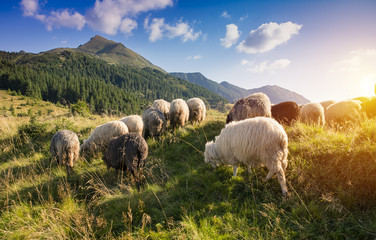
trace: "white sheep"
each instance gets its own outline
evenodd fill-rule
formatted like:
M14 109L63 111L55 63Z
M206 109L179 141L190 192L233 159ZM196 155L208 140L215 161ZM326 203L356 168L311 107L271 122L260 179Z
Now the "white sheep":
M187 103L182 99L176 99L171 102L169 116L172 127L174 128L177 126L181 127L180 126L184 127L186 121L187 122L189 119L189 109Z
M324 110L325 112L327 108L332 104L336 103L336 101L332 100L325 100L327 101L323 101L319 103L323 106Z
M169 119L170 103L163 99L158 99L153 102L152 107L154 107L160 110L164 115L166 119L167 122Z
M256 117L236 122L232 122L226 125L214 142L212 141L205 144L205 162L210 164L214 167L219 164L228 164L234 166L234 177L236 174L237 165L241 163L246 164L250 173L252 167L265 166L270 170L265 180L269 180L276 172L284 197L288 192L286 182L285 173L288 163L287 157L288 153L288 138L282 126L274 119L266 117Z
M81 146L81 152L87 154L91 154L99 150L101 151L105 151L109 143L112 139L112 138L120 136L125 134L128 133L128 128L124 122L120 121L112 121L104 124L100 125L95 128L90 136L87 140L84 140L82 145Z
M166 120L163 113L158 109L154 107L149 107L143 112L142 119L144 123L144 130L143 134L144 138L151 137L158 137L164 133L166 126Z
M300 110L300 115L301 121L307 124L313 124L319 126L324 126L325 122L325 117L324 108L320 103L316 103L310 102L312 103L308 103L302 106Z
M359 100L345 100L333 104L328 107L326 113L326 121L331 124L332 123L338 123L349 120L352 120L358 117L361 109L361 105Z
M68 175L73 171L72 169L79 156L80 146L79 140L77 134L69 130L61 130L54 134L51 140L50 147L50 152L53 158L55 158L59 164L65 165L67 174Z
M271 105L269 97L263 93L259 92L260 93L255 93L248 96L244 98L239 99L233 106L228 115L227 114L226 124L232 121L238 121L243 120L249 118L260 116L271 117Z
M125 117L119 120L125 123L127 125L129 133L130 132L134 132L139 134L142 136L144 125L143 121L141 116L137 115L132 115Z
M187 104L189 108L189 120L192 122L196 122L200 123L201 122L205 119L206 115L206 108L204 103L202 99L198 98L192 98L187 101Z

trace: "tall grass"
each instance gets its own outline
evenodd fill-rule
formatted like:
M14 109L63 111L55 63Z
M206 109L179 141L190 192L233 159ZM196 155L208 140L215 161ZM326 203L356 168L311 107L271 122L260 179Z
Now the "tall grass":
M95 126L118 117L98 116L81 117L69 115L69 111L52 105L48 106L53 112L43 110L40 117L38 113L39 102L30 107L31 99L8 95L0 91L1 124L0 131L0 239L208 239L374 239L376 235L376 160L376 119L364 119L361 123L332 128L320 128L299 123L285 128L289 138L289 165L287 169L287 177L290 196L284 200L277 179L273 178L266 182L267 169L260 167L249 174L244 166L239 169L237 177L232 177L232 167L224 166L214 169L204 163L203 153L206 142L214 139L224 126L225 114L214 110L209 110L207 120L199 126L188 125L174 132L170 131L158 139L148 139L149 154L144 171L143 186L138 190L130 174L124 173L118 174L113 170L107 170L99 154L89 161L81 158L74 168L75 173L67 178L65 169L50 160L49 147L50 138L58 130L65 128L75 131L81 140L86 139ZM31 121L29 116L17 117L12 116L8 106L4 109L1 104L9 104L12 97L15 110L21 103L31 108L35 119ZM41 124L45 124L42 133L32 136Z

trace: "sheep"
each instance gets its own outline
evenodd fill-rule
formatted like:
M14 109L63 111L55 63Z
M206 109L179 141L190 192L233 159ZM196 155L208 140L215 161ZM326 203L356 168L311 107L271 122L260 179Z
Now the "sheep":
M324 114L325 113L328 107L332 104L336 103L336 101L332 100L325 100L327 101L323 101L319 103L323 106L324 110Z
M286 182L285 173L288 163L287 157L288 153L288 138L282 126L274 119L266 117L256 117L253 118L227 124L220 134L215 138L215 142L211 141L205 144L205 162L211 164L214 168L219 164L228 164L234 166L234 176L236 176L237 165L241 163L247 165L249 174L252 167L265 166L268 168L269 172L266 177L266 181L276 173L282 190L283 196L286 197L288 193Z
M300 109L297 103L290 101L286 101L288 102L284 102L274 105L271 106L271 111L272 117L280 123L290 125L295 121L299 119L300 111Z
M83 141L83 143L81 146L81 152L84 154L91 154L99 150L100 151L105 151L106 148L111 139L122 135L128 133L128 128L124 122L120 121L111 121L106 123L105 123L96 127L93 131L88 139Z
M301 121L304 123L309 124L313 124L319 126L324 126L325 122L325 117L324 110L323 106L319 103L315 103L311 102L306 104L301 107L300 112Z
M129 171L135 179L136 183L140 183L142 169L145 165L145 161L148 155L148 146L145 140L137 133L128 133L113 139L109 142L106 153L102 158L106 165L107 165L107 169L113 168L117 171L120 170L125 171Z
M158 137L164 133L166 126L166 120L163 113L158 109L154 107L149 107L143 112L142 119L144 123L144 130L143 134L144 138L151 137Z
M234 105L227 116L226 124L232 121L237 121L255 117L260 116L271 117L271 105L269 97L263 93L255 93L248 96L244 98L239 99Z
M376 98L374 98L369 101L365 102L364 101L361 105L362 112L363 110L367 115L369 117L375 117L376 115Z
M364 103L369 101L372 99L370 97L360 96L362 97L357 97L350 100L358 100L362 103Z
M187 103L189 110L189 119L193 124L193 122L197 122L199 123L203 121L205 119L206 115L206 108L204 102L199 98L192 98L188 100Z
M170 118L171 126L172 126L174 130L176 126L180 126L184 127L186 121L187 122L189 119L189 108L187 104L184 100L180 99L176 99L172 101L170 106L169 117Z
M361 105L359 100L344 100L331 105L327 108L326 117L326 121L331 124L334 123L340 123L349 120L353 120L358 117L361 109Z
M158 99L153 102L152 107L154 107L160 110L164 115L166 119L167 122L169 119L170 103L163 99Z
M144 124L141 116L137 115L132 115L125 117L119 120L125 123L127 125L129 133L130 132L134 132L140 134L141 136L143 131L144 125Z
M66 166L67 175L70 175L71 172L73 172L73 167L79 156L80 147L80 143L77 134L69 130L61 130L54 134L51 140L50 147L50 151L52 158L57 160L58 163Z

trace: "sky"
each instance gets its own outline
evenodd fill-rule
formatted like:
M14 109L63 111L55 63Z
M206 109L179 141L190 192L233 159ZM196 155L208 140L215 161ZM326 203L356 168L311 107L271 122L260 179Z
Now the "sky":
M188 0L58 0L5 0L0 2L0 50L12 52L23 51L37 53L60 47L74 48L89 41L92 36L99 35L123 44L168 72L200 72L208 78L219 83L223 81L248 89L257 88L267 85L276 85L298 93L314 102L329 100L342 100L362 96L374 96L376 80L376 0L370 0Z

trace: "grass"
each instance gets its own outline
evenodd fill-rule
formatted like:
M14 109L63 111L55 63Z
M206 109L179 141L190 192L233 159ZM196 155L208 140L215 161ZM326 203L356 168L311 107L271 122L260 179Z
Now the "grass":
M334 128L309 126L299 123L285 128L289 138L289 164L286 175L291 196L283 200L280 187L276 178L265 181L267 170L263 168L254 169L250 175L244 166L238 170L238 177L232 177L232 167L224 166L214 169L204 163L203 153L206 142L214 139L224 126L225 114L211 109L204 123L198 126L189 125L174 132L170 131L158 139L148 139L149 154L144 172L145 177L143 186L138 190L129 174L117 175L114 170L108 171L102 161L100 154L89 161L81 158L74 167L75 173L67 178L64 168L50 161L49 142L53 134L59 129L66 128L76 132L82 142L98 124L119 118L115 116L90 116L86 118L70 115L68 110L39 100L31 105L34 100L25 97L9 95L6 91L0 91L0 200L0 239L189 239L374 239L376 235L376 145L376 119L365 119L357 124L349 124ZM33 112L32 116L17 115L18 111ZM19 135L20 130L32 129L31 134ZM32 136L38 129L44 123L42 134ZM9 104L13 104L15 117L9 109Z

